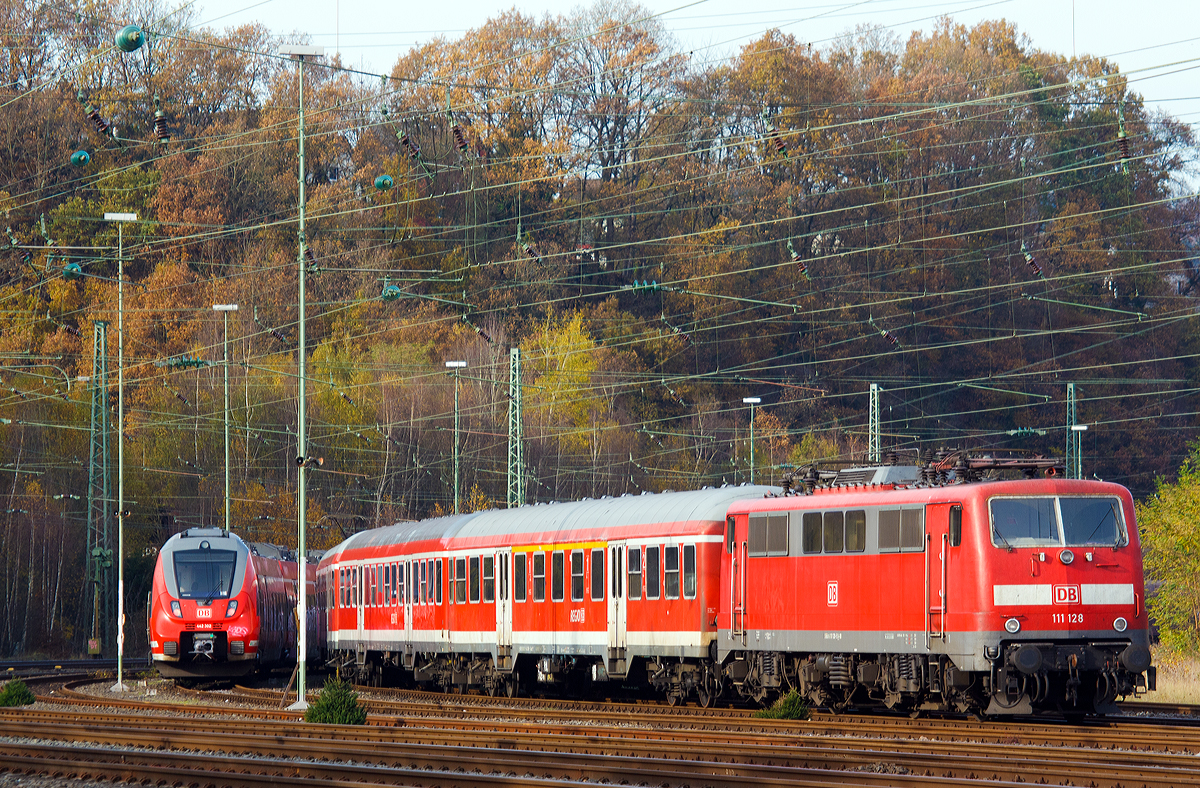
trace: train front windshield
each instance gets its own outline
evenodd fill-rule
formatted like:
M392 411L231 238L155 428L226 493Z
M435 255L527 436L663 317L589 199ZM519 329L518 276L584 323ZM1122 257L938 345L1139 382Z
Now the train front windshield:
M1031 547L1123 545L1128 542L1119 499L1107 496L1085 497L1027 497L995 498L990 501L993 542L998 547Z
M211 599L228 597L231 593L237 556L235 551L204 549L177 551L174 556L174 566L179 595L183 599Z

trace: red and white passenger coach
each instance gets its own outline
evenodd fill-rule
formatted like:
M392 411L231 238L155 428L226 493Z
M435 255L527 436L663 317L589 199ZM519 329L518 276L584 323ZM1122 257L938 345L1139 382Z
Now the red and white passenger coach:
M976 481L979 467L961 463L953 484L939 484L936 475L916 466L847 469L823 485L814 475L796 491L757 485L522 507L410 522L356 534L325 555L317 574L330 655L369 682L401 682L511 694L557 683L576 690L598 680L651 685L675 702L694 697L704 706L725 693L763 702L793 687L817 705L967 710L1003 715L1049 709L1078 714L1113 711L1116 697L1153 687L1141 566L1132 498L1119 484L1040 477L1006 481Z

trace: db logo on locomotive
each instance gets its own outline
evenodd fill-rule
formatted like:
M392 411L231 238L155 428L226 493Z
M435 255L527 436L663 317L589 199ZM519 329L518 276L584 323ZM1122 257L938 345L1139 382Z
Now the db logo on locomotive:
M1079 604L1081 600L1080 586L1076 585L1053 585L1053 598L1054 604Z

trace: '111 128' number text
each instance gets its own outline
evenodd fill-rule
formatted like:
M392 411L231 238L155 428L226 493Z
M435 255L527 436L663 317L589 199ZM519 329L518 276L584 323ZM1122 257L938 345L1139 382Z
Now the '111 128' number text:
M1054 613L1053 616L1053 623L1059 624L1063 623L1076 624L1083 624L1083 613Z

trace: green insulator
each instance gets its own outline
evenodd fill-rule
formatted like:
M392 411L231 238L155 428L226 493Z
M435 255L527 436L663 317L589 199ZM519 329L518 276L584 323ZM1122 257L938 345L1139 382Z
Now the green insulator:
M143 31L136 25L131 24L124 27L115 35L114 40L115 45L124 52L131 53L141 48L146 40Z
M377 190L382 191L390 190L393 186L394 182L391 176L383 174L374 179L374 185Z
M79 150L72 154L70 158L71 164L77 167L85 166L90 163L91 156L86 150Z
M382 299L389 302L397 300L401 296L401 291L399 287L393 284L387 284L383 289L381 295Z
M80 264L75 262L68 262L63 269L63 278L69 280L73 280L79 277L83 274Z

